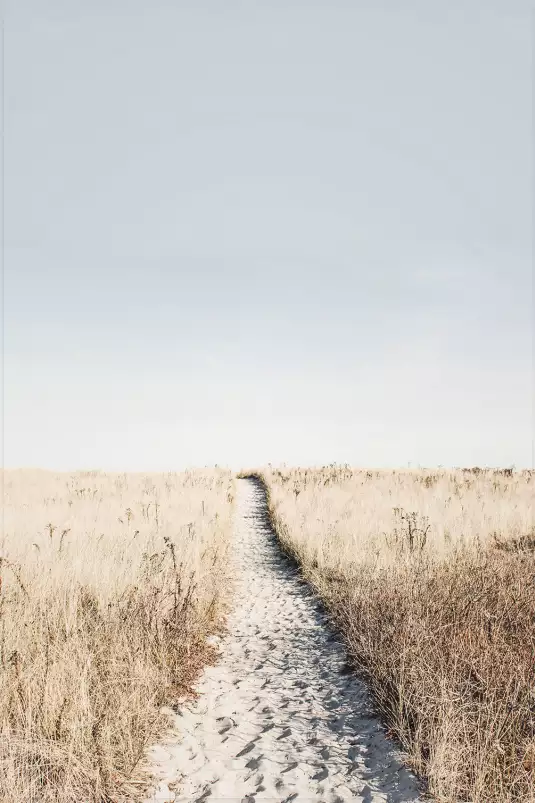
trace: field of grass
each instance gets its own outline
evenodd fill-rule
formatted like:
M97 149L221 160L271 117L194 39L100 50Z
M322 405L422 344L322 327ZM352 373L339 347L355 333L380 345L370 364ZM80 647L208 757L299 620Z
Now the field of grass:
M320 469L266 470L261 473L269 493L272 516L282 544L300 563L303 573L323 597L346 640L353 663L367 679L386 724L401 743L412 766L428 780L429 790L438 801L481 803L526 803L535 800L535 586L534 473L475 469L444 471L365 471L333 466Z
M225 610L229 581L227 561L233 502L233 479L228 472L215 470L152 475L81 472L69 475L42 471L5 471L3 521L0 562L0 803L116 802L141 800L145 778L144 751L165 726L159 706L187 692L200 669L213 655L206 636L217 631Z

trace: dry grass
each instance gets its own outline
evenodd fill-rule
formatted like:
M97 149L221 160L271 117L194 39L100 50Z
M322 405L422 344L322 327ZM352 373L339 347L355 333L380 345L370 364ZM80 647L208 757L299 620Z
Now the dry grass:
M229 474L220 470L158 475L78 473L72 475L35 471L5 471L4 476L4 523L0 553L0 802L5 803L134 801L142 795L145 772L143 765L145 748L165 726L159 706L186 693L200 667L213 656L205 638L220 627L228 581L226 560L232 512L233 482Z
M273 515L282 544L299 560L305 574L323 596L346 639L352 659L369 682L389 729L400 741L413 767L428 780L430 792L440 801L469 801L473 803L524 803L535 800L535 537L533 522L534 473L502 471L358 471L334 466L316 470L263 471Z

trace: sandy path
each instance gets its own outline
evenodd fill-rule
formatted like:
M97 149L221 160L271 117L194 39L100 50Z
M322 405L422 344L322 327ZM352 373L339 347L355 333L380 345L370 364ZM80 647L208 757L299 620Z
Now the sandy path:
M151 749L150 759L160 786L146 802L181 801L232 801L250 803L257 801L322 801L334 803L350 800L365 803L419 801L417 782L402 764L392 744L384 737L384 730L373 714L364 684L345 670L344 651L327 625L321 608L281 553L266 518L264 491L249 480L238 481L238 505L236 531L237 595L228 633L221 645L222 657L219 664L206 670L198 686L201 698L174 716L174 730L167 742Z

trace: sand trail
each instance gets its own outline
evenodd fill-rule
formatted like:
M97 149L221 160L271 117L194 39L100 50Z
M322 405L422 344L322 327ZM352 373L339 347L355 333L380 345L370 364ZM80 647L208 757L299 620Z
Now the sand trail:
M196 801L249 803L303 801L386 803L420 800L417 781L403 763L373 712L365 685L346 669L344 649L329 626L322 608L281 552L268 521L264 490L252 480L239 480L235 541L236 595L228 633L221 643L221 661L206 669L197 687L201 697L173 716L173 728L165 741L151 749L149 757L158 785L146 802Z

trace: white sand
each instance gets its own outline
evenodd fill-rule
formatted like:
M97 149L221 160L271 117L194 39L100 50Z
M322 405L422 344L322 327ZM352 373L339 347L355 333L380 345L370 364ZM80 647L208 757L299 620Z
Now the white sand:
M146 803L174 801L232 801L250 803L257 801L322 801L334 803L350 800L365 803L419 801L418 785L413 775L404 767L393 744L385 738L384 729L372 713L369 696L363 683L345 670L344 650L330 629L319 605L282 555L267 522L264 492L251 481L238 481L238 509L236 531L236 569L237 589L234 612L229 622L229 633L221 644L222 655L219 665L207 669L197 687L202 697L173 716L173 729L166 742L152 748L149 758L159 786Z

